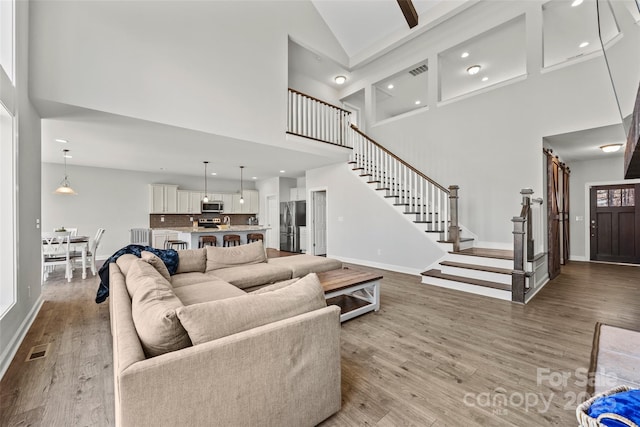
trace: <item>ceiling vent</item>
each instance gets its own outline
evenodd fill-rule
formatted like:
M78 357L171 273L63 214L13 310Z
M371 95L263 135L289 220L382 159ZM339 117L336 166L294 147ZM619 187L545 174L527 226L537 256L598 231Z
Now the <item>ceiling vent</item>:
M424 64L420 66L409 71L409 75L410 74L415 77L416 76L425 72L429 69L428 68L426 64Z

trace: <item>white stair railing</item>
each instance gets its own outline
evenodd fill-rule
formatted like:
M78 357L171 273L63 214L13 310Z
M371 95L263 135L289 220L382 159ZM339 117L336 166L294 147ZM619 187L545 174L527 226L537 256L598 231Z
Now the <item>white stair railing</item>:
M350 137L350 112L293 89L288 89L288 96L287 133L312 139L345 147L352 147Z
M353 145L352 164L361 171L361 175L370 177L369 182L378 183L379 188L388 188L388 194L397 198L397 203L406 206L406 213L416 214L416 222L423 222L427 224L427 231L441 232L443 240L449 240L449 234L448 223L450 218L449 205L449 190L431 179L358 130L355 126L351 126Z

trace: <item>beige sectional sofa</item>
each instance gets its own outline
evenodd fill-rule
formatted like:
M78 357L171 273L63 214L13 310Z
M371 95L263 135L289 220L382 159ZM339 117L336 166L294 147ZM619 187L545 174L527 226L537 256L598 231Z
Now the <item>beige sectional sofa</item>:
M208 247L203 249L179 251L178 272L171 277L160 259L144 251L141 258L124 254L110 265L110 305L114 360L116 426L313 426L339 410L341 405L340 376L340 309L326 304L322 288L315 273L342 267L338 260L302 255L267 260L261 241L232 248Z

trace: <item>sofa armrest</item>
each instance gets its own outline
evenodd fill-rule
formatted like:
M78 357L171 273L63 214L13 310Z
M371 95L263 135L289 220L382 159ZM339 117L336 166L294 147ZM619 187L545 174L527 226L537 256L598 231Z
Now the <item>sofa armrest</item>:
M116 404L116 418L122 426L208 425L314 426L339 410L341 405L340 362L340 309L334 305L216 340L134 363L122 370L119 375L119 400Z

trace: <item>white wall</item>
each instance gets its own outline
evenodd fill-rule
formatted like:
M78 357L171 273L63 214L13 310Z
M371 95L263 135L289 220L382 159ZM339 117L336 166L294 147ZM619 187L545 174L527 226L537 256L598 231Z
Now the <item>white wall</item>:
M31 5L28 1L16 1L15 16L16 35L15 42L15 89L12 96L15 102L15 109L18 120L17 193L17 248L18 256L16 298L16 303L0 320L0 375L3 375L29 326L41 304L40 270L41 260L41 244L40 229L36 229L36 221L40 216L40 118L30 102L28 95L28 77L29 73L28 50L29 9ZM3 90L3 101L7 92Z
M423 232L419 230L377 194L375 190L363 181L344 162L331 166L307 171L306 176L307 192L319 189L326 189L327 201L327 256L334 257L351 262L414 274L419 274L446 253Z
M93 236L99 227L106 229L98 254L98 258L106 258L125 245L129 244L129 229L149 226L149 195L148 184L154 183L175 184L179 185L179 189L190 190L204 190L203 178L191 176L157 173L148 173L102 168L83 167L68 165L67 169L72 188L78 192L78 196L62 196L53 193L64 175L63 164L42 163L42 231L50 231L61 226L78 228L78 234ZM222 191L234 192L239 190L239 181L209 178L208 185L209 192ZM254 189L256 184L247 181L245 188Z
M273 178L258 180L256 183L256 187L259 192L260 200L259 223L267 226L271 226L272 230L271 235L273 239L267 242L268 247L276 248L280 248L279 237L279 217L273 218L271 224L266 223L268 217L267 212L267 197L271 196L275 196L275 200L278 207L281 200L280 197L280 177L273 177Z
M346 64L346 54L311 3L307 1L185 1L136 2L71 0L73 1L39 1L33 8L33 43L34 79L31 96L58 102L267 144L275 144L284 140L286 123L288 35Z
M369 135L445 187L454 184L460 185L460 222L477 235L480 241L511 243L511 218L519 212L521 188L533 188L537 196L543 195L542 140L544 136L616 123L620 120L605 64L601 55L572 65L541 72L541 2L481 2L450 20L352 74L351 86L345 89L344 96L365 88L368 117L372 123L371 84L426 58L429 62L429 110L367 127ZM523 79L450 102L438 103L437 96L438 53L523 13L527 14L528 75Z
M588 227L590 219L590 203L588 190L593 184L623 182L623 156L618 156L597 160L578 161L567 163L571 170L570 179L570 260L586 261L590 260ZM583 217L579 222L576 217Z

